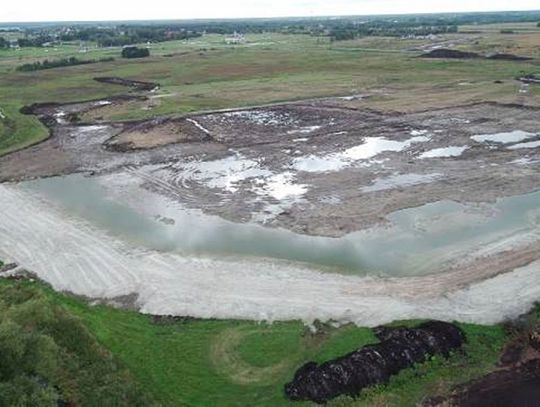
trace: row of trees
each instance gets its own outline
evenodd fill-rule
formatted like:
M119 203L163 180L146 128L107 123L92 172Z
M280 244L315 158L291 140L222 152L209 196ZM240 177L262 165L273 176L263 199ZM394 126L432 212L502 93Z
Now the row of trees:
M329 34L332 41L350 40L358 37L373 36L398 36L398 37L411 35L420 36L424 36L434 34L457 33L458 29L457 25L441 26L431 26L409 27L393 27L384 25L382 26L371 26L368 24L364 25L351 25L343 27L338 27L331 30Z
M90 64L100 62L107 62L114 61L114 58L110 57L106 58L102 58L98 60L93 59L91 60L81 60L75 57L72 57L55 60L47 60L22 65L16 68L17 71L24 72L28 72L49 69L61 67Z
M294 34L305 34L317 36L329 36L335 40L349 39L361 36L388 36L421 35L455 32L460 25L484 24L511 22L539 22L540 12L525 12L460 13L452 14L428 14L395 16L350 17L334 18L300 18L225 20L196 20L183 22L127 24L102 23L98 26L85 24L57 25L25 29L25 37L18 40L18 45L22 47L38 47L48 43L64 41L86 41L96 43L100 46L122 46L150 42L154 43L172 40L181 40L199 37L205 33L209 33L229 35L235 32L250 33L275 32Z
M47 42L62 41L62 42L77 41L94 42L103 47L118 46L123 46L133 44L150 42L154 43L172 40L180 40L193 38L201 36L201 33L193 31L177 26L135 26L122 25L113 27L64 27L58 31L54 32L43 32L35 33L36 37L32 40L38 47ZM42 38L48 38L50 41L43 41Z

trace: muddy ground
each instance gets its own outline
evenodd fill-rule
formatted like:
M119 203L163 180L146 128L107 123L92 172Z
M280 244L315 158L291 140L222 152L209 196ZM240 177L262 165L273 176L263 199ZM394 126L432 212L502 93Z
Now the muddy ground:
M488 241L468 240L464 248L449 243L425 256L402 257L409 278L380 276L377 272L386 268L377 266L374 275L340 275L304 262L312 254L342 243L338 239L317 244L317 239L291 234L280 240L263 236L270 230L241 231L206 221L200 211L238 222L262 224L303 234L336 237L363 229L361 239L396 232L400 237L416 239L434 231L443 234L455 225L460 230L481 228L490 218L499 219L496 199L540 190L540 108L486 103L412 113L389 113L346 107L351 96L147 121L80 123L78 112L97 111L112 100L63 105L34 106L34 111L51 129L52 137L38 145L0 158L0 183L81 172L88 174L106 191L106 200L121 204L122 212L108 212L106 224L67 210L52 202L63 192L58 190L49 198L24 184L0 185L0 230L6 238L0 243L0 253L7 261L20 264L56 288L92 298L137 298L136 307L144 313L216 318L331 320L351 322L369 326L406 318L431 318L492 324L524 312L538 299L539 235L540 214L534 202L519 208L528 215L522 229L515 229L521 220L509 216L507 227L488 232ZM124 222L130 226L153 218L166 225L165 246L146 246L136 239L136 229L124 235L114 232L110 216L121 217L132 210L140 216ZM253 243L302 251L290 264L287 257L249 257L244 250L253 248L244 236L255 236ZM412 207L423 207L403 229L390 225L397 210ZM444 200L468 203L467 207L458 205L458 214L433 211L424 204ZM241 252L212 252L214 236L220 245L226 240L242 247ZM386 250L391 258L394 248L385 246L367 253L364 264ZM336 258L360 248L350 239ZM96 202L79 191L84 205ZM412 248L421 254L426 248Z
M144 187L178 201L184 205L239 222L254 222L312 235L339 236L383 222L386 215L397 210L442 200L473 203L492 202L499 197L526 193L540 189L540 108L485 103L407 114L352 109L343 106L343 97L245 110L210 113L185 118L115 123L85 124L77 122L77 114L115 102L110 100L64 105L47 105L34 107L34 113L50 126L52 137L36 146L0 158L0 182L81 172L106 174L126 169L145 180ZM491 140L477 141L471 136L516 132L506 143Z

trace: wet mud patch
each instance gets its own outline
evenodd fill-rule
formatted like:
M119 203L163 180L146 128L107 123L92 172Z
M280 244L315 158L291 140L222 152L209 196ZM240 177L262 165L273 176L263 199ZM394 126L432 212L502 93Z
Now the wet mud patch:
M533 164L540 158L537 137L540 127L537 108L486 103L411 113L384 114L368 109L357 110L335 105L329 99L187 116L183 118L160 118L147 121L107 123L98 126L67 122L64 116L102 106L113 99L76 104L39 106L33 111L49 121L52 137L44 143L0 159L0 180L17 180L74 172L111 173L127 168L145 181L144 187L189 207L236 222L254 222L310 235L341 236L381 223L390 212L443 200L462 202L494 202L498 197L522 194L539 189L538 170ZM517 144L496 142L507 139L504 135L519 136Z

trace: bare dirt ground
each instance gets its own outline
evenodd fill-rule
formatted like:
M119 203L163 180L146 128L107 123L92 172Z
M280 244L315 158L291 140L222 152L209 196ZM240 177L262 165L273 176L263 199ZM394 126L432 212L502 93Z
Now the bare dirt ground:
M442 200L462 202L493 202L499 197L526 193L540 189L539 108L491 103L484 103L406 114L394 114L344 107L342 98L251 109L213 113L172 120L164 119L132 123L74 124L65 120L66 116L107 101L38 108L35 112L51 125L52 137L39 145L0 158L0 181L12 181L77 172L110 173L126 168L145 180L144 187L172 198L187 206L239 222L255 222L311 235L340 236L383 222L387 214L397 210ZM494 140L477 141L473 137L513 132L518 135L506 142Z
M0 182L83 172L99 177L104 186L139 202L146 195L158 211L162 201L236 222L255 223L308 235L338 237L362 230L375 233L375 227L391 230L388 216L402 209L443 201L465 203L479 214L464 213L462 221L494 216L496 199L540 190L540 108L509 104L481 103L410 113L387 113L348 105L361 95L245 109L214 112L173 119L112 123L86 124L78 122L78 113L89 111L112 101L38 106L33 109L50 128L53 136L39 145L0 158ZM137 305L143 312L203 317L269 319L333 319L367 325L405 318L433 318L491 323L525 312L538 297L538 210L529 207L529 229L471 248L464 257L457 252L437 254L451 260L427 275L404 278L347 276L319 272L302 263L290 265L275 259L209 259L151 250L113 238L104 230L71 217L18 185L2 185L0 198L3 214L0 225L7 237L0 247L3 257L33 271L56 288L95 298L113 298L137 294ZM414 234L445 226L445 214L432 214L428 222L416 217L409 231ZM173 229L175 213L159 212ZM429 267L432 259L422 259Z
M116 136L108 140L105 144L106 147L114 151L127 152L138 149L146 149L178 143L212 141L211 137L203 130L197 127L196 124L188 119L155 119L157 120L148 121L128 127Z

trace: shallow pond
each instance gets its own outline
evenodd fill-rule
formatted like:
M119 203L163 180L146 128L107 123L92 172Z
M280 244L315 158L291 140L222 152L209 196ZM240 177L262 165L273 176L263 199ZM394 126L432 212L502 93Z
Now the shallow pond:
M280 229L272 229L253 224L234 223L193 210L187 210L159 195L145 191L135 180L125 181L122 195L117 192L118 184L111 185L108 178L75 175L31 181L21 185L23 189L36 193L59 208L66 216L81 218L114 236L135 245L165 252L177 253L189 257L205 257L236 258L262 257L308 263L314 267L347 273L402 276L427 274L436 272L478 249L483 249L530 234L540 237L540 191L524 195L499 199L496 203L470 206L448 201L441 201L395 212L389 215L387 224L337 238L307 236Z

